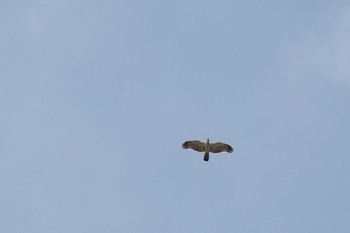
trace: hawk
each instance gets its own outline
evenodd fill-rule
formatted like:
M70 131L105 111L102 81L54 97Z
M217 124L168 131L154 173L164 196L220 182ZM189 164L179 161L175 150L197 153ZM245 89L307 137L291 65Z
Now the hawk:
M229 145L224 143L219 142L215 143L210 143L209 140L208 138L206 143L196 140L191 141L187 141L182 144L182 147L185 149L192 149L199 152L205 152L204 157L204 161L208 161L209 159L209 152L215 153L226 152L231 153L233 152L233 148Z

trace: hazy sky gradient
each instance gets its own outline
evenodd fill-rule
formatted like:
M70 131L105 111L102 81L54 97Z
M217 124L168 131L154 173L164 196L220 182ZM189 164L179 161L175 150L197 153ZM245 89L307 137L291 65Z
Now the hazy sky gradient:
M307 233L350 232L350 122L350 4L346 1L260 1L256 0L242 1L106 1L55 0L47 1L4 1L0 3L0 165L0 233L39 233L186 232ZM194 139L207 140L230 143L235 149L233 154L213 154L208 163L203 161L203 154L181 149L183 141Z

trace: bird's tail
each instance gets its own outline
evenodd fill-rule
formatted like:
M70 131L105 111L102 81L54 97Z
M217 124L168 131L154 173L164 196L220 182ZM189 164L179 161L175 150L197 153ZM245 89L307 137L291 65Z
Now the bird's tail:
M206 152L204 155L204 161L208 161L209 159L209 152Z

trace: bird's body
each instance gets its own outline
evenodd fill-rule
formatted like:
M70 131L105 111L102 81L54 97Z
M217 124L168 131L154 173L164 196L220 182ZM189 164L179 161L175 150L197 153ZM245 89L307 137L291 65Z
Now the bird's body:
M207 139L206 143L198 141L199 140L187 141L182 144L182 147L185 149L192 149L199 152L205 152L204 155L204 161L208 161L209 159L209 152L215 153L226 152L230 153L234 150L233 149L230 145L223 143L219 142L215 143L210 143L209 139Z

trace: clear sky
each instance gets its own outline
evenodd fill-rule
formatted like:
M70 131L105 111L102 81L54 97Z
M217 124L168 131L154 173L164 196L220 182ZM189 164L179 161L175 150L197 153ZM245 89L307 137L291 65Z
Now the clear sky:
M0 7L0 233L53 233L176 232L305 233L350 232L350 5L349 1L309 0L250 0L226 1L222 0L132 1L33 0L29 1L2 0ZM203 161L203 154L180 148L183 141L195 139L204 141L208 138L233 145L235 151L231 154L214 154L207 163Z

